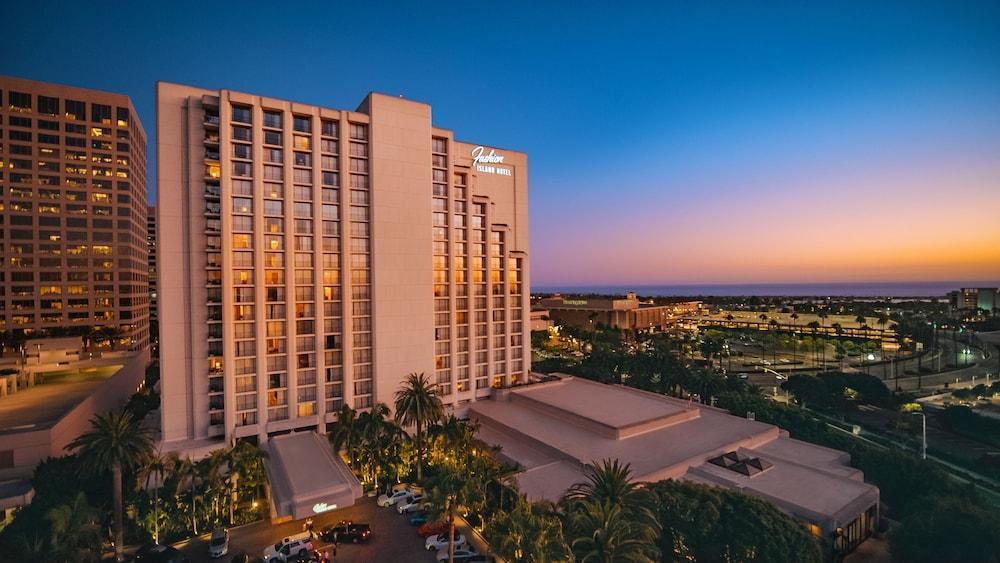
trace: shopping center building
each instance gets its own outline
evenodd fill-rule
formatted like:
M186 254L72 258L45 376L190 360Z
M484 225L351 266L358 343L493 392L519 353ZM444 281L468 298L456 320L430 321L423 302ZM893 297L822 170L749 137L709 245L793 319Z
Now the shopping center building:
M262 444L278 435L305 430L326 431L343 404L362 410L381 402L390 405L406 374L424 372L434 380L446 405L462 406L526 379L530 366L529 309L527 156L520 152L458 141L452 131L433 126L430 105L393 96L370 93L355 111L331 109L238 92L159 83L157 89L158 199L156 206L163 441L165 450L205 451L237 438L251 438Z
M521 491L531 500L558 500L571 485L586 481L585 465L613 458L630 465L634 479L644 482L678 479L733 489L764 499L805 522L812 533L829 541L840 552L849 551L874 532L878 521L879 488L864 482L862 472L849 466L849 454L790 438L787 431L755 420L734 416L716 408L635 389L566 376L550 381L497 391L490 400L470 404L467 415L480 424L479 437L487 443L501 447L500 455L521 469L516 478Z

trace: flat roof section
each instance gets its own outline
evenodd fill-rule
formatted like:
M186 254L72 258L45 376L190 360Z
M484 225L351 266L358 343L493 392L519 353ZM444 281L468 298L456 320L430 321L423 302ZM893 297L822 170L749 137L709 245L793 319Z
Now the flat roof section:
M265 463L272 490L272 501L278 517L304 518L330 510L352 505L363 493L361 484L343 460L335 453L326 438L315 432L299 432L270 438L266 446L269 456Z
M120 370L123 366L115 365L81 369L71 369L37 375L41 382L35 385L0 398L0 434L40 430L51 427L61 418L92 393L99 386Z
M570 417L595 423L597 427L593 429L610 438L622 438L698 418L700 414L698 407L664 397L643 393L634 393L630 388L620 387L613 391L607 385L582 379L567 377L526 387L511 392L511 402L523 403L527 401L550 413L554 411ZM614 403L609 403L610 395L614 395Z

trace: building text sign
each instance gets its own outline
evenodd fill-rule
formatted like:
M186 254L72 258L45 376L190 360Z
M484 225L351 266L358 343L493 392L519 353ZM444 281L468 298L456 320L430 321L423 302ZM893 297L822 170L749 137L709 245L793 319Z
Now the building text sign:
M498 153L493 149L489 149L488 154L486 148L482 146L477 146L471 152L476 170L478 172L508 176L512 176L512 169L498 165L504 164L504 156Z

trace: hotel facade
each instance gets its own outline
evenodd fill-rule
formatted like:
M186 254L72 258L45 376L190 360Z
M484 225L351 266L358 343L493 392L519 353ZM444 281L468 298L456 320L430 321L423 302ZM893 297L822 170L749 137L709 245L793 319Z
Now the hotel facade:
M101 328L111 347L142 352L149 346L148 317L146 219L146 135L130 99L126 95L0 76L0 260L0 331L18 331L35 336L70 334L84 335Z
M527 160L523 153L458 141L450 130L433 127L429 104L371 93L355 111L330 109L226 90L210 90L160 82L157 88L158 199L156 208L161 359L162 436L166 449L192 450L241 437L262 441L299 429L325 432L343 404L362 410L381 402L390 405L408 372L426 373L437 385L445 404L459 410L499 389L526 381L530 369Z

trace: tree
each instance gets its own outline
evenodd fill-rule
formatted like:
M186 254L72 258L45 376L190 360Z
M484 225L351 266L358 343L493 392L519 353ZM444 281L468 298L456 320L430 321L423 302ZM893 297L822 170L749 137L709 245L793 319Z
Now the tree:
M820 327L820 323L816 321L812 321L807 324L807 327L812 331L814 350L814 361L818 363L819 361L817 347L818 338L817 334Z
M101 528L97 510L89 504L84 493L80 491L70 503L57 506L47 511L46 518L51 524L51 545L58 559L69 563L98 561L101 545Z
M346 450L348 463L353 468L356 462L356 452L357 446L360 440L360 434L361 428L358 422L357 412L348 405L344 404L341 408L337 417L337 423L329 438L336 451Z
M67 450L79 452L82 470L93 473L102 473L110 470L112 475L112 490L114 514L113 522L115 557L118 562L123 560L124 535L123 530L123 497L122 472L136 468L149 456L153 448L149 430L141 426L128 410L117 410L104 414L95 416L91 421L92 429L76 438L67 446Z
M992 512L959 499L945 497L923 507L903 519L902 526L890 535L890 547L894 560L923 563L950 561L994 563L1000 556L1000 519Z
M665 561L749 561L773 563L792 561L803 563L819 563L824 560L820 546L800 522L782 512L772 504L736 491L686 482L669 480L651 484L647 487L657 497L658 515L662 530L659 541L659 547Z
M197 502L200 497L197 490L197 486L200 476L198 468L189 457L179 458L172 460L173 477L176 481L177 494L178 498L183 490L187 493L190 507L191 527L194 534L198 535L197 514Z
M479 504L479 497L482 489L474 474L464 471L454 463L441 466L440 470L430 477L425 488L425 499L429 506L428 515L432 521L438 521L447 520L449 527L449 562L454 562L455 517L463 507Z
M829 315L827 309L825 308L821 308L817 311L817 315L820 320L820 324L823 329L825 335L825 322ZM825 368L825 349L826 351L825 339L823 340L821 349L822 351L822 363Z
M606 459L600 462L587 465L585 469L586 481L575 484L569 488L563 498L573 538L589 537L590 539L581 543L574 540L573 548L579 557L581 550L588 553L593 550L610 549L621 542L630 547L637 541L646 547L638 551L654 559L656 555L655 539L660 531L656 515L655 497L639 483L632 481L630 464L623 464L618 460ZM618 526L618 519L626 521L628 525L625 531ZM604 561L598 553L593 561Z
M631 520L622 506L609 500L592 500L580 501L578 509L571 513L569 517L573 531L572 549L578 561L582 563L655 563L658 551L639 524Z
M138 472L136 485L148 490L152 487L154 498L153 539L155 543L159 543L159 490L170 471L170 459L159 454L160 453L153 452L145 459Z
M231 492L229 496L229 522L231 527L234 523L234 516L236 505L239 501L240 482L248 490L254 491L261 483L266 482L266 476L264 464L264 460L268 457L267 453L254 444L246 440L238 440L228 452L229 473L228 480Z
M554 512L554 507L546 503L531 503L523 497L519 497L510 511L499 511L492 521L489 530L489 541L494 554L511 563L545 563L566 561L570 556L570 550L564 538L562 523Z
M422 480L423 440L423 429L443 416L444 409L436 388L425 374L410 373L407 377L402 386L395 394L395 418L397 423L404 426L415 426L415 438L417 458L417 481Z

